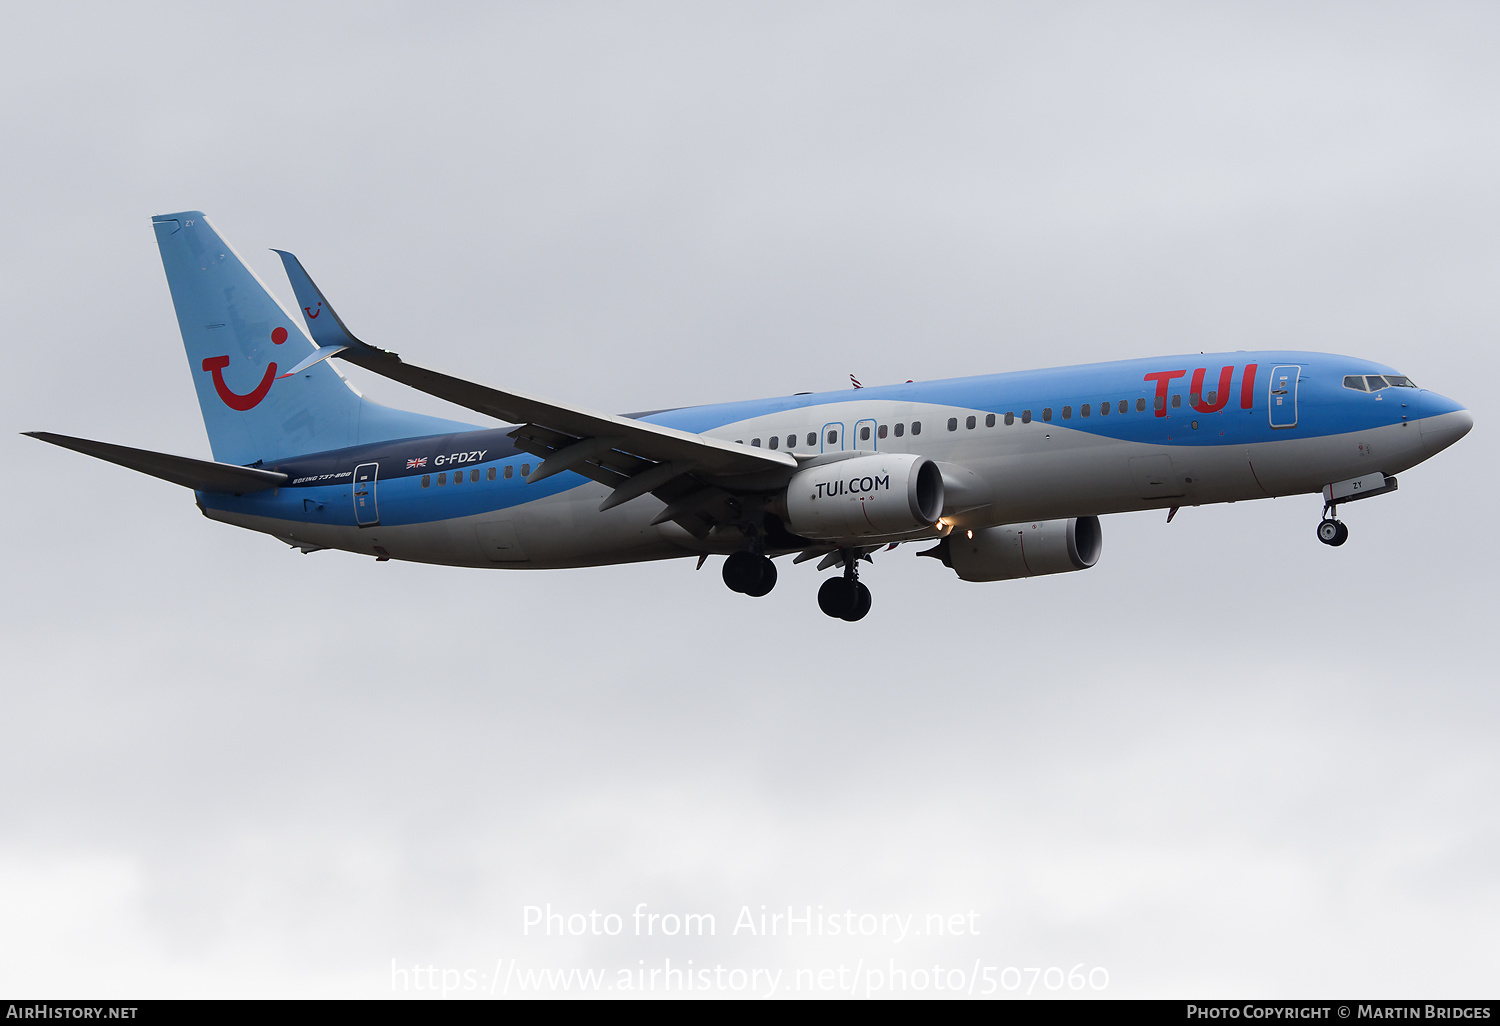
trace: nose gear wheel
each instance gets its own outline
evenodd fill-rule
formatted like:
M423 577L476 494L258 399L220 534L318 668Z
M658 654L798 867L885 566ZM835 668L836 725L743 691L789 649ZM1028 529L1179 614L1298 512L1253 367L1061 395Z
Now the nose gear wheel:
M1327 545L1336 547L1342 545L1347 541L1349 533L1346 525L1335 519L1328 518L1321 521L1318 526L1317 533L1319 541Z

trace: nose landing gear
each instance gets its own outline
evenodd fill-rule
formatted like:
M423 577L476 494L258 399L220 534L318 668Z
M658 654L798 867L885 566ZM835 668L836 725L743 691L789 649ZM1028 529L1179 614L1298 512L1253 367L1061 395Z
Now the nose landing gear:
M1347 526L1340 521L1336 519L1337 505L1331 501L1325 501L1323 513L1323 518L1318 525L1317 532L1318 539L1324 544L1335 547L1343 545L1348 540L1349 532Z
M1332 546L1341 546L1347 541L1349 533L1347 527L1337 519L1337 506L1342 503L1352 502L1394 491L1398 488L1397 477L1377 472L1346 481L1323 486L1322 492L1325 501L1322 520L1317 529L1318 538L1322 543Z

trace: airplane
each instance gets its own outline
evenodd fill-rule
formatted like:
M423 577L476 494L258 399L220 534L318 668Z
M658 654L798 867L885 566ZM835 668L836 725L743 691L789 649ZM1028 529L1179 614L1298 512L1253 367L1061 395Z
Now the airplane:
M305 553L334 548L374 557L483 568L562 568L685 557L725 556L721 576L732 592L764 597L777 583L776 557L841 569L818 588L818 606L830 617L857 622L871 609L871 594L858 572L878 552L912 541L965 582L990 582L1089 569L1101 558L1101 515L1215 504L1318 492L1325 499L1317 539L1337 547L1349 537L1337 507L1396 490L1396 476L1460 440L1473 427L1469 410L1380 363L1322 353L1266 351L1179 355L613 415L491 387L417 366L355 337L294 255L277 249L302 313L299 325L200 211L153 216L152 221L214 459L194 459L46 432L28 435L193 489L200 512L212 520L266 533ZM367 400L334 368L338 359L502 422L490 428L391 408Z

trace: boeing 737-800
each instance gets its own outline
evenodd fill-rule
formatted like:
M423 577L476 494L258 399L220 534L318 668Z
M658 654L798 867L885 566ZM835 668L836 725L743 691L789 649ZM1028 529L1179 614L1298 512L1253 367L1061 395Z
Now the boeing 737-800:
M488 568L556 568L723 554L723 580L734 592L763 596L777 583L776 557L820 560L819 569L842 568L818 590L823 612L852 622L869 612L871 592L858 578L859 563L879 549L916 541L964 581L985 582L1088 569L1100 558L1102 515L1270 497L1322 492L1321 542L1341 546L1348 534L1337 507L1396 489L1396 475L1459 440L1473 425L1467 409L1379 363L1321 353L1266 351L1172 356L614 415L486 386L419 367L354 337L294 256L278 250L302 313L300 326L199 211L152 219L213 455L211 462L43 432L32 436L194 489L206 517L271 535L303 551L341 549L373 557ZM330 361L350 363L505 423L487 428L384 407L360 396Z

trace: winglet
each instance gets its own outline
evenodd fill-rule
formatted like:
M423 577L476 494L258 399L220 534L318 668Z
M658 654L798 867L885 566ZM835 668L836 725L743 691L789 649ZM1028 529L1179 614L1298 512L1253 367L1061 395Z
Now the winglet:
M281 258L310 335L320 348L331 347L373 349L354 337L292 252L272 249Z

